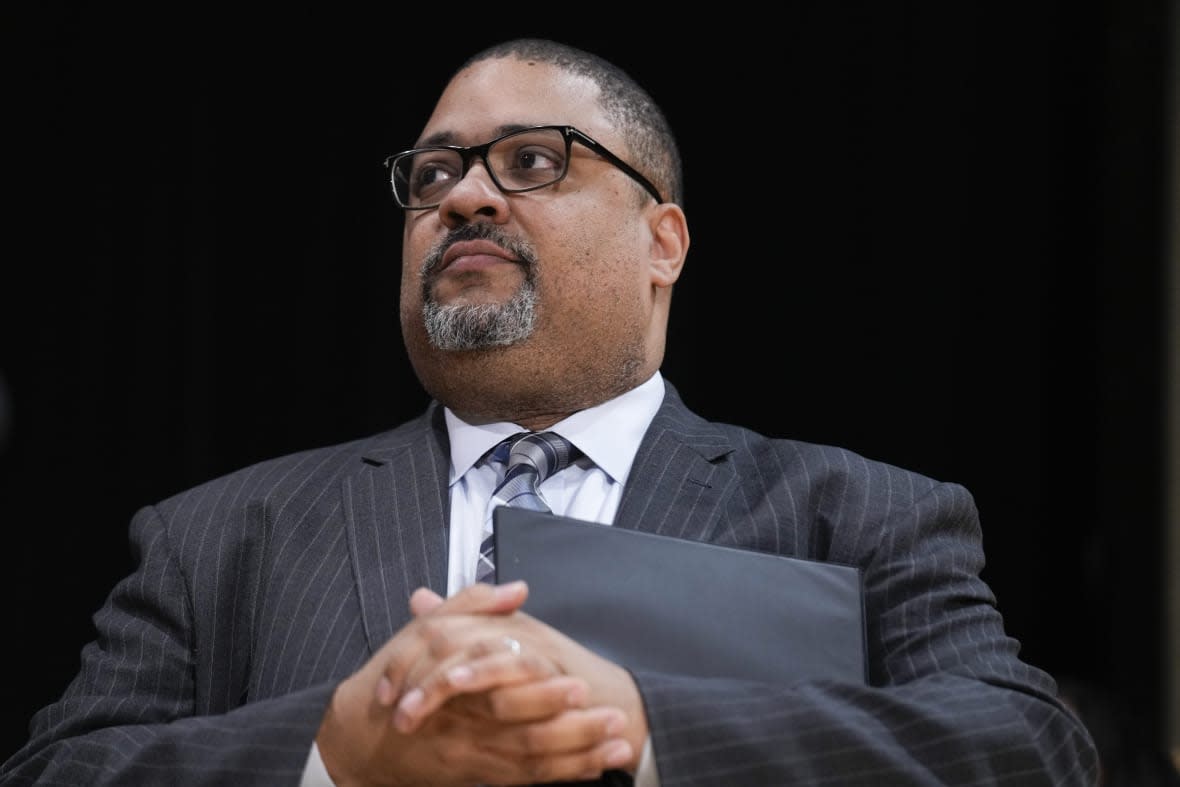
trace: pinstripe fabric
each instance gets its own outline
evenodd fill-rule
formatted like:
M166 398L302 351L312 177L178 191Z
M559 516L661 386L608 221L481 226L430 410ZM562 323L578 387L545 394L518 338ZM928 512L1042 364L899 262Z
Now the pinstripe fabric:
M864 568L870 664L869 686L814 682L776 687L638 672L662 785L1010 784L1089 785L1096 781L1096 753L1082 726L1057 700L1051 677L1019 660L988 587L978 578L983 560L977 511L967 491L829 447L766 438L736 427L705 422L686 409L669 383L667 397L641 444L615 525L791 555L853 563ZM81 670L62 698L34 716L30 742L0 768L0 784L296 784L332 689L407 620L406 598L418 584L446 591L448 449L441 408L433 406L420 418L374 438L274 459L220 478L136 513L130 530L139 568L118 586L94 619L99 636L83 650Z

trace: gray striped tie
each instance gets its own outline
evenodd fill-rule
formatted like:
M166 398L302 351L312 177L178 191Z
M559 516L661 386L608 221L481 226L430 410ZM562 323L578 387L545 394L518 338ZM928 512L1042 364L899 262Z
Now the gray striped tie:
M514 435L496 446L492 455L494 460L507 463L507 470L492 496L491 508L504 505L546 512L551 510L538 491L539 484L549 477L567 467L582 454L568 440L553 432L535 432ZM494 536L490 534L482 541L475 581L491 581L494 571Z

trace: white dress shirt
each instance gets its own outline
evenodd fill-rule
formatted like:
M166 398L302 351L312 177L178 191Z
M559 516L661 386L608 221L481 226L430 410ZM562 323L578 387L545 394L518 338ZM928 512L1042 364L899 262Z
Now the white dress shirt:
M573 443L584 454L573 465L543 481L538 489L554 513L611 525L642 438L664 398L664 382L658 370L648 381L614 399L571 415L549 428ZM448 597L474 583L481 542L491 531L491 497L505 467L490 459L490 451L503 439L524 430L514 423L468 424L446 408L445 415L451 454L449 482L451 514L449 528ZM334 787L314 743L301 782L302 787ZM649 737L645 744L635 779L635 787L658 787L659 783Z

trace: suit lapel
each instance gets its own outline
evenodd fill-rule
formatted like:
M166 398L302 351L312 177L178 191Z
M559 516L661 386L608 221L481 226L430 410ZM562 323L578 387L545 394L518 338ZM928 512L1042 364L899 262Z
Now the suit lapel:
M345 478L342 490L352 566L358 590L362 619L370 650L375 651L409 620L408 598L417 587L425 586L445 596L447 581L449 499L447 487L449 452L441 408L433 404L424 416L389 433L364 454L362 470Z
M665 381L665 398L642 441L616 516L615 525L665 535L704 541L717 541L721 536L722 504L733 492L737 479L729 464L717 461L735 449L717 428L693 413L684 405L675 388Z
M342 490L351 561L358 590L362 619L370 650L375 651L409 620L408 597L418 586L426 586L443 596L447 593L449 498L448 488L449 448L442 408L433 403L424 415L382 436L364 455L362 469L342 479ZM722 504L732 493L738 480L727 462L717 461L735 449L718 429L686 408L672 384L666 382L666 397L642 441L614 522L617 526L695 540L716 541L722 538Z

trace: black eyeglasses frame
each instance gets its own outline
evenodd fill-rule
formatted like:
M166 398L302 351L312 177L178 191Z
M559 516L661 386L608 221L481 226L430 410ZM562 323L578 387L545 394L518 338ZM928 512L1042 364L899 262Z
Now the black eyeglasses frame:
M428 205L409 206L404 204L393 187L392 175L397 160L420 153L442 150L453 151L460 155L462 163L460 178L466 175L475 156L479 156L493 182L505 194L522 193L552 186L565 178L569 171L572 143L576 141L609 162L637 182L661 205L664 201L658 190L646 177L599 142L572 125L538 125L513 130L485 143L471 146L444 145L410 149L387 157L384 161L384 165L390 173L390 186L398 205L405 210L425 210L438 207L441 202ZM487 159L487 154L490 148L504 139L518 134L547 129L557 130L562 133L566 148L565 165L560 176L552 181L540 185L521 188L508 188L501 183Z

